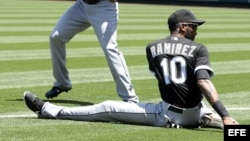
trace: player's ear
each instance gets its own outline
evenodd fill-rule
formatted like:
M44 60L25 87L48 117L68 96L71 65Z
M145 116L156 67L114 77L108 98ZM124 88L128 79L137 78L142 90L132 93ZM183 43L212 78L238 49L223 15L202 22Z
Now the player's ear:
M178 33L179 33L183 34L186 30L185 25L181 24L177 27L178 29L177 28Z
M185 26L183 24L179 24L178 26L179 30L184 30Z

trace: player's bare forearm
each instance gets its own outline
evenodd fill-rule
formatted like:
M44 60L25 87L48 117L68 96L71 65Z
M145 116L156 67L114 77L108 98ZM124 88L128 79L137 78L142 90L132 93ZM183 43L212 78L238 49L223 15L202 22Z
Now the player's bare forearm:
M213 84L210 80L206 79L200 79L199 81L198 79L198 83L197 81L199 88L200 86L200 89L207 100L211 105L217 101L218 99L218 95L216 90Z
M198 85L203 94L206 98L207 100L215 110L221 117L223 121L223 124L226 125L235 124L239 124L238 122L230 117L229 114L224 106L220 100L219 100L217 92L215 87L211 81L207 79L202 79L197 81Z

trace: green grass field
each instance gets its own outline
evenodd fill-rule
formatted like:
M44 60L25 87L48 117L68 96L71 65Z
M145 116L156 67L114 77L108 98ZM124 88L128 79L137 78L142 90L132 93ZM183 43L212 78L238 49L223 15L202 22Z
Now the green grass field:
M191 129L173 129L111 123L83 122L60 120L45 120L37 119L35 115L25 107L22 98L24 91L29 90L35 93L44 100L47 100L44 95L47 90L51 88L53 81L50 59L49 44L49 34L58 19L74 2L22 0L0 0L0 103L0 141L77 141L81 140L92 141L158 141L162 140L169 141L223 141L223 130L207 128L189 130ZM232 117L239 121L242 124L250 124L250 54L250 9L217 8L203 7L156 5L129 4L120 3L120 18L118 28L118 39L119 49L124 53L133 83L141 102L160 102L156 79L149 73L145 54L145 46L150 42L166 36L169 34L166 23L168 15L175 10L179 8L188 8L193 10L197 17L207 21L203 26L199 27L198 34L196 41L204 44L208 47L215 76L212 80L217 88L220 97L228 109ZM62 94L59 97L48 101L65 106L76 106L97 103L109 99L116 100L120 100L116 93L114 83L108 68L103 54L92 28L75 36L68 45L68 59L67 63L73 85L73 89L68 93Z

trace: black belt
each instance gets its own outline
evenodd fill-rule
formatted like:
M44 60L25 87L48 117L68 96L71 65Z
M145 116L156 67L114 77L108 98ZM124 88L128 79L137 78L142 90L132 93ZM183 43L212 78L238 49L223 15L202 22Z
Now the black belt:
M168 111L169 109L170 111L182 114L183 112L183 108L177 107L173 105L171 105L168 107ZM200 104L199 103L198 108L201 108L202 105Z
M83 0L85 3L90 4L94 4L98 3L102 1L105 1L103 0Z
M183 109L178 107L176 107L172 105L171 104L168 108L168 110L172 111L173 112L179 113L183 113Z
M85 3L90 4L96 4L102 1L105 1L103 0L83 0ZM118 2L118 0L109 0L112 2Z

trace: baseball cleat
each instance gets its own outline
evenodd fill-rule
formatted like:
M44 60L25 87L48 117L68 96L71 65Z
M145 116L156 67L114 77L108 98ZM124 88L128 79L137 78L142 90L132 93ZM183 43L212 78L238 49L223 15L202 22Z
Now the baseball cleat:
M221 118L219 116L217 117L216 115L212 114L207 114L203 116L201 120L201 126L204 127L210 127L219 128L223 129L224 127L224 125Z
M39 116L41 113L42 108L45 103L46 102L44 102L36 96L29 91L25 91L24 93L24 97L23 98L25 103L28 108Z
M176 129L181 128L183 127L178 124L173 123L169 122L168 123L166 127L169 128L178 128Z
M67 91L71 90L71 88L66 90L62 89L58 87L54 86L53 88L52 86L52 89L46 92L45 96L49 99L49 98L53 99L51 98L57 97L60 93L65 92L69 92Z

